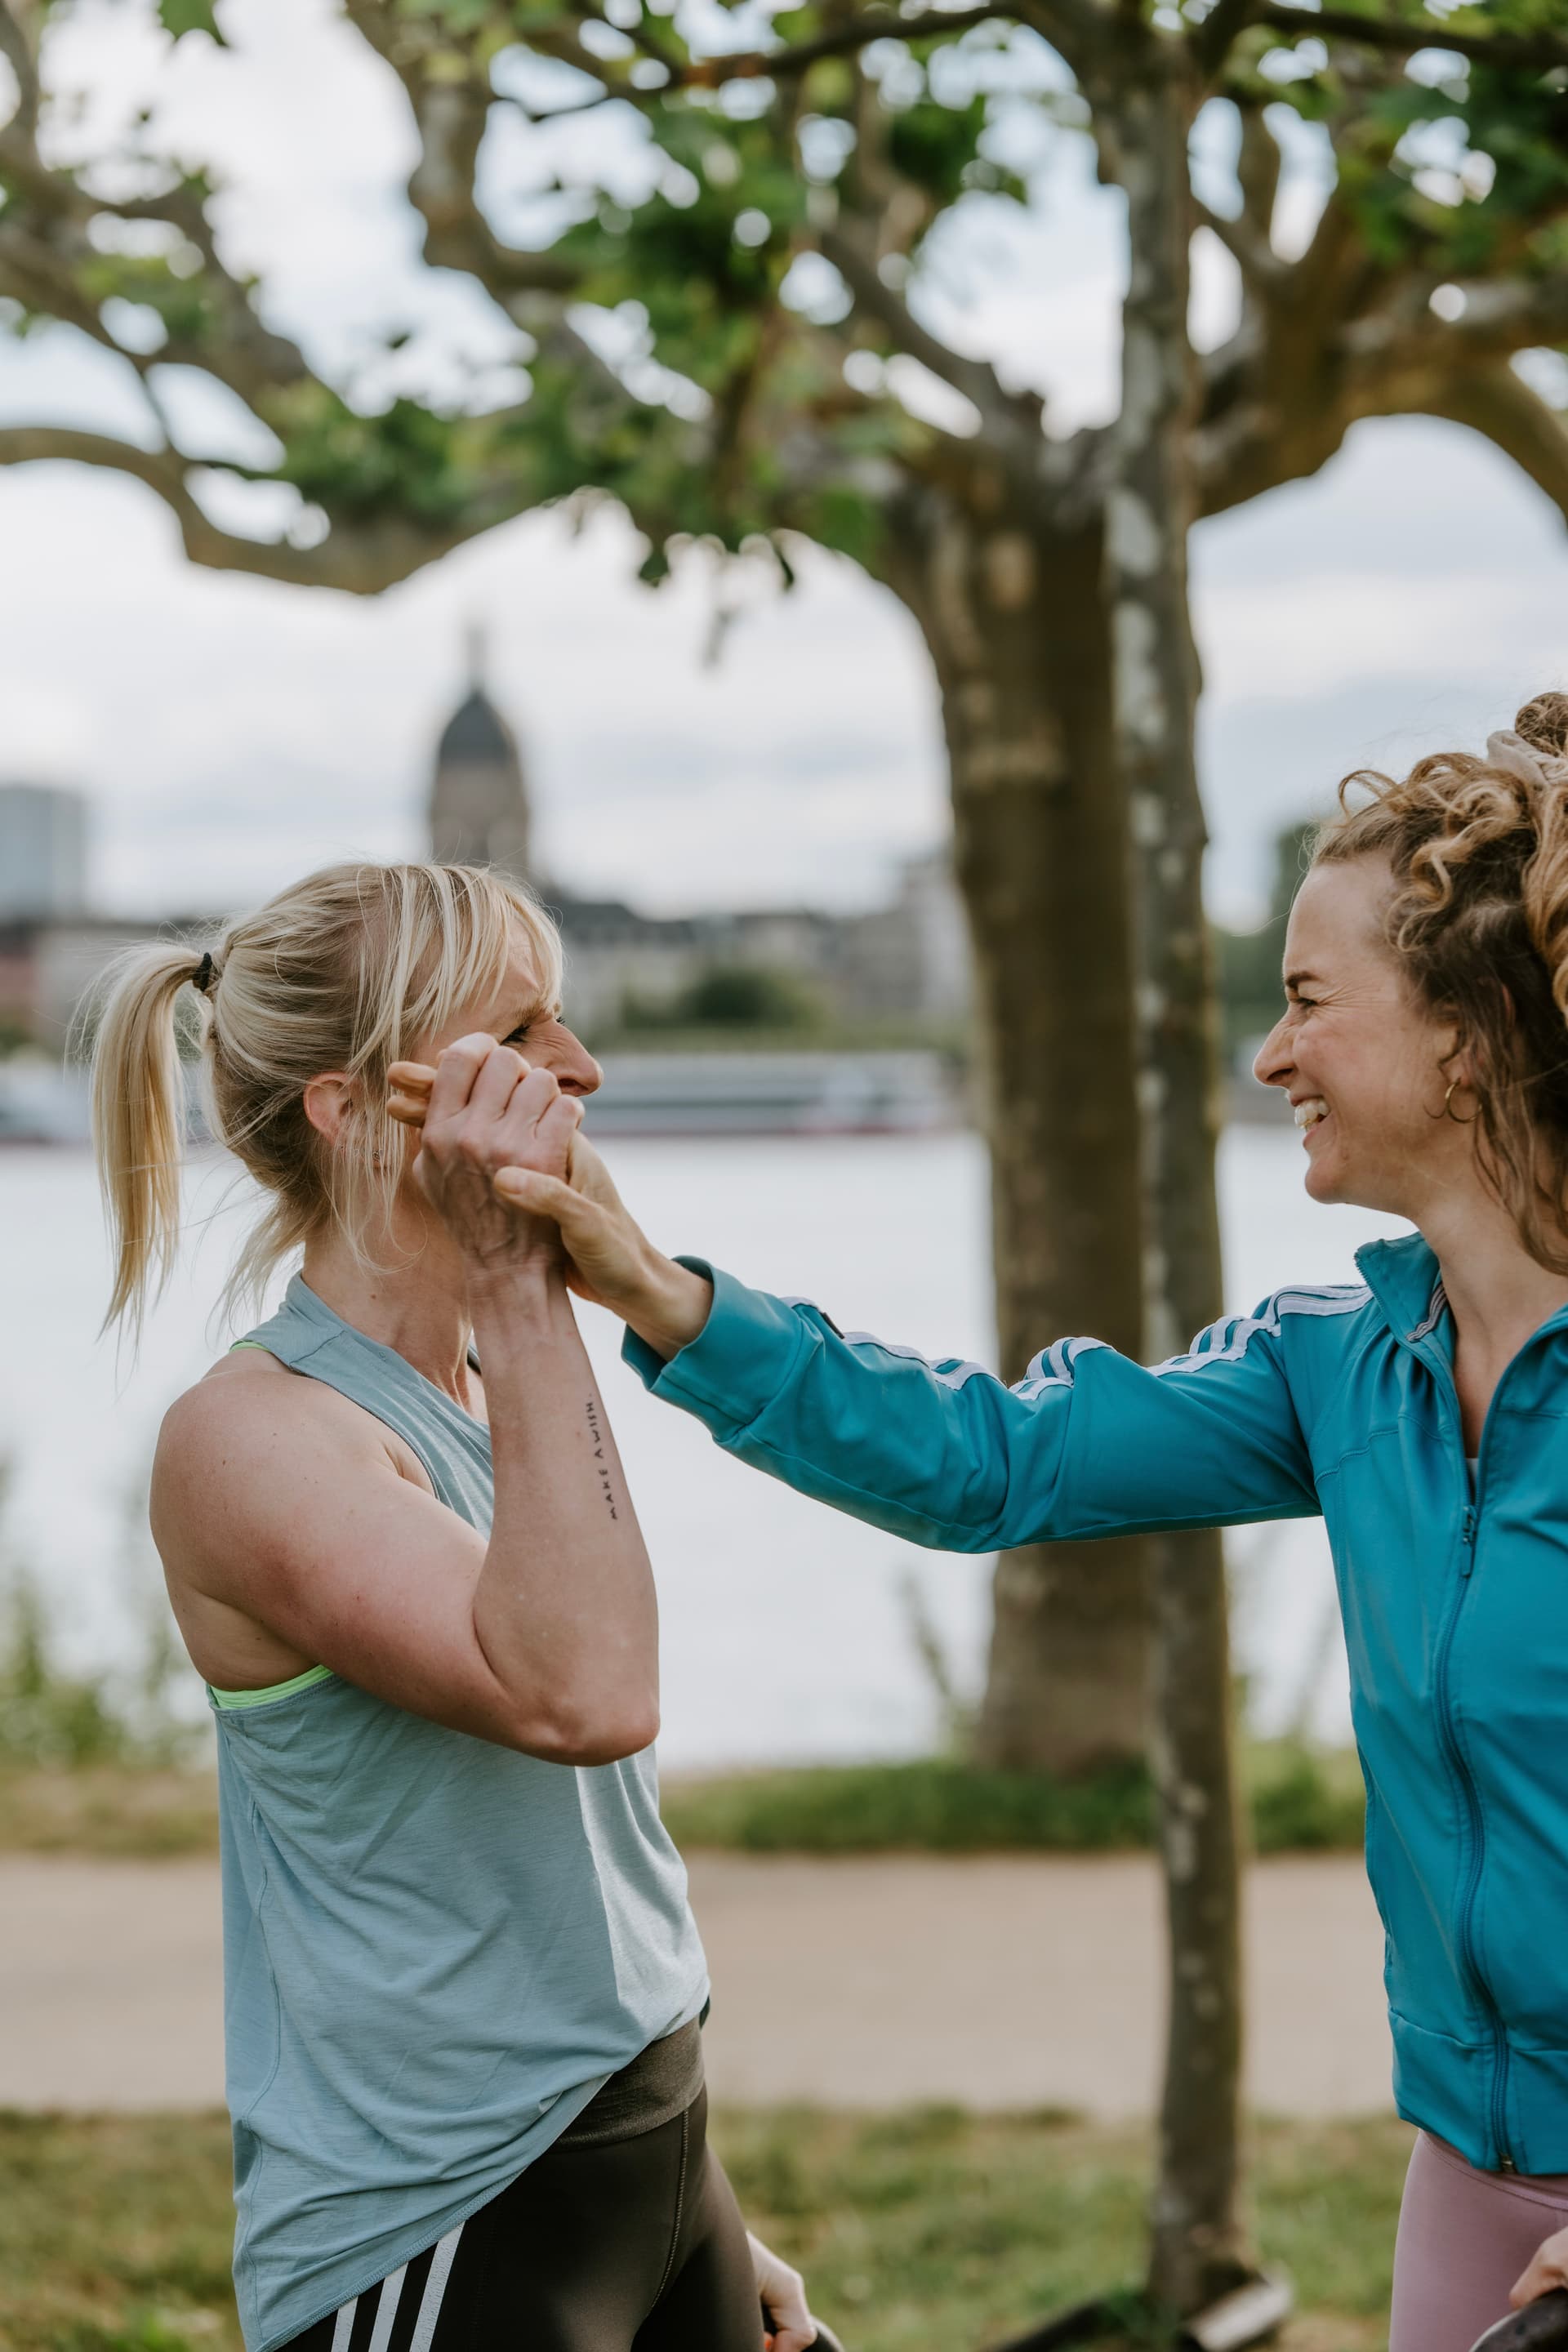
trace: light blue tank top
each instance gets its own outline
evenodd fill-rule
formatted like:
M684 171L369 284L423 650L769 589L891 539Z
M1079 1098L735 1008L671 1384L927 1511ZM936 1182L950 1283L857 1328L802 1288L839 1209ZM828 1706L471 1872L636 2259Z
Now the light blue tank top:
M318 1668L261 1695L216 1694L224 1898L226 2087L236 2150L236 2291L247 2352L269 2352L433 2243L501 2190L564 2131L609 2076L702 2010L708 1979L680 1860L659 1822L654 1751L595 1769L552 1765L428 1722ZM398 1355L344 1323L296 1276L278 1313L248 1337L286 1364L352 1398L407 1441L446 1506L488 1533L493 1494L489 1432Z

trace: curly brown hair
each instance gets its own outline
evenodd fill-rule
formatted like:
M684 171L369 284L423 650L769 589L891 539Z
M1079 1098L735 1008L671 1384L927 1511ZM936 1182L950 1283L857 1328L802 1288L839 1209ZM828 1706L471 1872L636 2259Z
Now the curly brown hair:
M1388 858L1394 877L1384 931L1421 1002L1456 1024L1455 1057L1465 1055L1483 1170L1532 1258L1553 1272L1568 1274L1568 694L1537 696L1518 713L1513 731L1492 734L1484 756L1455 752L1425 757L1399 782L1372 770L1353 772L1340 786L1341 813L1320 830L1312 847L1313 866L1375 854ZM1371 797L1352 806L1358 790Z

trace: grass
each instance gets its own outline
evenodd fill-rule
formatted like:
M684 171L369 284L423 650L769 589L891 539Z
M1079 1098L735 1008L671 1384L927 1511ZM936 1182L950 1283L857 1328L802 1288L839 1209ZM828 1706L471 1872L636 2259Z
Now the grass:
M805 2109L721 2112L713 2134L751 2224L805 2271L814 2301L855 2352L968 2352L1139 2273L1149 2145L1143 2133L1097 2128L1053 2116L979 2117L942 2106L860 2118ZM228 2131L221 2116L47 2118L0 2113L0 2352L240 2352L227 2275L231 2224ZM1288 2352L1378 2352L1383 2346L1395 2215L1410 2135L1403 2126L1379 2121L1331 2126L1258 2125L1254 2133L1253 2176L1258 2232L1265 2257L1295 2277L1301 2313L1282 2341Z
M1139 2274L1150 2148L1145 2136L1045 2116L978 2117L942 2106L866 2119L804 2111L722 2116L717 2137L751 2224L804 2269L814 2301L855 2352L969 2352ZM1306 2322L1287 2339L1300 2352L1370 2352L1384 2344L1394 2222L1410 2135L1403 2126L1381 2122L1334 2126L1260 2126L1253 2137L1258 2236L1266 2260L1285 2265L1295 2278Z
M229 2132L226 2117L174 2116L67 2119L0 2112L0 2347L9 2352L240 2352L229 2274L232 2231Z

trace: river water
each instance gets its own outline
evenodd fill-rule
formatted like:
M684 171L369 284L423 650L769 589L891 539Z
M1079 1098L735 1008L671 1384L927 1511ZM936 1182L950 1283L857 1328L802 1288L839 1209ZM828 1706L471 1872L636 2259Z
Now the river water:
M581 1309L658 1574L662 1604L665 1762L682 1769L737 1760L913 1754L937 1736L942 1708L913 1630L922 1610L965 1692L979 1685L987 1625L989 1560L928 1554L814 1505L727 1459L690 1420L648 1399L618 1360L618 1326ZM125 1666L138 1652L158 1590L136 1506L163 1409L226 1344L214 1307L247 1204L221 1160L197 1160L188 1173L189 1240L135 1360L96 1336L107 1290L106 1260L89 1158L71 1148L0 1152L0 1452L11 1465L3 1543L44 1590L61 1657L80 1664ZM985 1165L977 1138L952 1133L910 1137L617 1140L614 1170L631 1207L661 1244L705 1255L749 1281L820 1300L838 1323L936 1353L993 1359ZM1344 1664L1320 1523L1242 1530L1231 1537L1237 1650L1259 1728L1305 1721L1325 1738L1347 1733ZM1238 1126L1224 1139L1221 1186L1229 1306L1244 1308L1280 1284L1351 1279L1355 1246L1398 1225L1361 1212L1315 1207L1300 1190L1300 1147L1292 1131Z

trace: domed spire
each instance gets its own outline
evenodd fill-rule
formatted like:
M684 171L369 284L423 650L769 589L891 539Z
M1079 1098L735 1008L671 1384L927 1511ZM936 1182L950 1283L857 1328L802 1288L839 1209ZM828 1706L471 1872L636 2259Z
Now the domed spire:
M471 620L464 630L469 690L442 731L437 751L437 769L450 761L519 761L518 746L511 730L489 698L487 689L488 632L482 621Z
M487 635L481 624L471 621L466 632L469 689L439 736L430 810L432 854L439 863L484 863L521 880L528 876L529 813L518 739L486 692Z
M453 761L519 761L518 746L511 730L481 688L474 688L459 705L443 729L437 747L437 769Z

